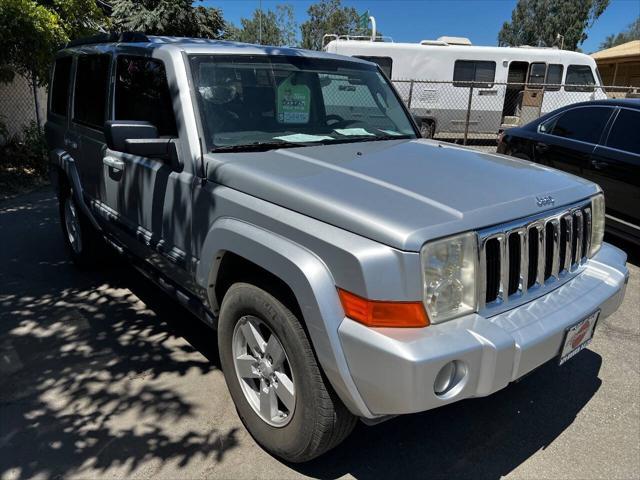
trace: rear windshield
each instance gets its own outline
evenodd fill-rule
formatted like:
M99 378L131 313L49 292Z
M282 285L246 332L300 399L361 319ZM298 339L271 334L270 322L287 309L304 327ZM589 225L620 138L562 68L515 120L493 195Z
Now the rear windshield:
M375 66L348 61L315 59L305 57L237 55L229 56L192 55L189 61L196 89L208 150L222 150L260 144L306 145L408 138L416 138L414 127L389 83Z

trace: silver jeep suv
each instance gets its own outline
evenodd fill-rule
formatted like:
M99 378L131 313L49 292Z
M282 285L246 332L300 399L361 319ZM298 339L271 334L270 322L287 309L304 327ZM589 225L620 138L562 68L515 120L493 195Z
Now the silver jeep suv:
M196 39L153 37L128 33L79 41L58 52L53 72L46 129L65 242L74 261L81 266L97 265L114 247L165 291L215 329L225 378L240 417L251 434L268 451L293 463L309 460L342 442L359 418L370 424L397 415L427 410L466 398L490 395L548 361L565 362L591 341L597 321L613 313L621 303L628 277L625 253L603 242L604 198L597 184L528 162L423 139L388 79L370 62L324 53Z

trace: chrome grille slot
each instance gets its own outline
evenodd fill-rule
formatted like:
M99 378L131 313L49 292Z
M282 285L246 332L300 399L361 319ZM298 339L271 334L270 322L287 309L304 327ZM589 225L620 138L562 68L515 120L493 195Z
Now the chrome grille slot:
M560 285L579 272L588 255L591 231L591 207L589 201L574 206L557 210L526 219L490 228L479 232L479 249L480 267L478 311L483 312L497 313L541 295Z

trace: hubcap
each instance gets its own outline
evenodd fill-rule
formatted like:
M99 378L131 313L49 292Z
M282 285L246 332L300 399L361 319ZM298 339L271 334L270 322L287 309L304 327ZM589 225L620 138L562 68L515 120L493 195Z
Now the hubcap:
M281 343L274 333L266 324L256 317L250 316L245 316L238 321L234 329L232 344L232 352L236 374L242 390L248 402L256 413L268 424L277 427L282 427L288 424L292 417L295 407L295 396L294 379L288 358Z
M82 248L82 241L79 220L76 209L71 196L68 196L65 201L64 210L64 218L67 236L70 245L75 253L80 253Z

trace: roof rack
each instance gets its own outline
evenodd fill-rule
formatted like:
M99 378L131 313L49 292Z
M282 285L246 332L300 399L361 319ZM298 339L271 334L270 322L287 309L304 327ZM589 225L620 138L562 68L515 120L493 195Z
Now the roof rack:
M102 33L91 36L80 38L70 41L66 44L65 48L94 44L107 43L146 43L150 41L148 37L142 32L133 31L129 32L120 32Z

